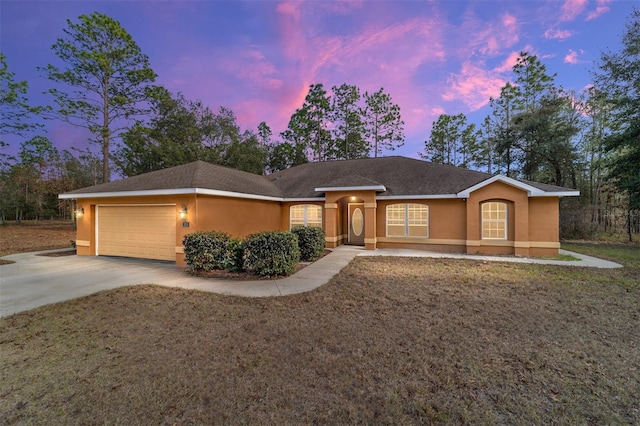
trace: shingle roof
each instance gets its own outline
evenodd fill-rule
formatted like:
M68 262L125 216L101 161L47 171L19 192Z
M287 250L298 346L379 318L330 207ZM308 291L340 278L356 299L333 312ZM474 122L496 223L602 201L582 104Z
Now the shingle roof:
M331 188L342 188L349 187L353 188L360 187L383 187L384 185L379 182L366 178L356 174L350 174L345 176L341 176L323 185L319 185L316 187Z
M343 177L341 181L344 186L358 186L358 180L363 178L371 181L378 182L386 187L386 191L378 194L380 196L425 195L435 195L454 194L491 177L492 175L480 172L398 156L352 160L344 160L314 163L308 163L272 174L266 177L279 187L286 197L296 198L315 197L320 197L324 194L314 191L315 188L336 186L332 183L338 178ZM354 177L353 185L349 184L348 176Z
M85 194L173 190L197 188L279 198L323 198L325 193L315 191L316 188L379 186L387 189L383 192L378 191L378 196L410 196L449 195L458 193L491 178L491 174L398 156L388 157L308 163L265 176L261 176L200 161L76 190L66 193L64 198L70 198L74 194ZM519 181L546 192L567 192L567 188L533 182Z
M191 163L139 175L120 180L97 185L72 191L67 194L74 194L120 192L198 188L267 196L276 197L283 197L281 191L272 183L262 176L257 175L201 161Z

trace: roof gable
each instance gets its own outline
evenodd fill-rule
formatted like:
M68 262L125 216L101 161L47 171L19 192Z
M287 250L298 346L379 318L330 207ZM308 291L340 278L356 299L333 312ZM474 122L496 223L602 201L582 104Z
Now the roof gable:
M468 198L471 193L481 188L488 186L495 182L500 182L527 192L529 197L556 196L575 196L579 195L579 191L574 191L559 187L537 183L536 187L531 182L521 181L501 175L495 175L456 194L457 197L464 198ZM547 187L546 191L541 187Z

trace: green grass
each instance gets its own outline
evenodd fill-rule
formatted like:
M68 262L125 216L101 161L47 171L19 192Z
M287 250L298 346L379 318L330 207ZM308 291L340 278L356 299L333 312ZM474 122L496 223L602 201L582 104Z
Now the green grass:
M564 249L620 263L631 268L640 269L640 244L625 243L578 242L563 242L560 246Z
M562 254L557 254L559 255L552 259L554 260L567 261L580 261L581 259L575 256L568 254L564 254L560 253Z

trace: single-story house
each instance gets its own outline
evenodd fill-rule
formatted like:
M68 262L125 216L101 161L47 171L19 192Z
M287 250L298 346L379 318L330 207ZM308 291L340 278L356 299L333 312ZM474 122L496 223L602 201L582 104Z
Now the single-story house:
M169 260L184 265L182 240L185 234L197 231L223 231L237 237L268 230L287 230L296 225L321 226L326 232L326 247L331 248L344 244L360 245L369 250L380 248L404 248L465 253L512 254L523 256L556 256L559 248L559 197L580 195L575 190L396 156L388 157L308 163L265 176L256 175L200 161L72 191L59 195L61 199L77 200L77 255L123 256Z

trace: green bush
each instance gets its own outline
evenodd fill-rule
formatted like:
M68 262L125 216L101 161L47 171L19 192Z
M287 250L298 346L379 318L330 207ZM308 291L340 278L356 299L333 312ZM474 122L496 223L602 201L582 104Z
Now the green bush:
M248 271L261 276L291 275L295 271L296 265L300 259L300 252L297 238L293 233L289 232L275 231L277 232L262 232L250 235L243 241L243 268Z
M305 226L300 225L292 228L291 232L297 235L300 252L300 257L302 261L311 261L315 260L321 256L325 247L325 233L323 229L319 227Z
M222 269L237 270L239 265L238 258L238 254L240 242L224 232L196 232L185 235L183 239L185 258L190 273L194 274L200 272L210 271L216 269Z

